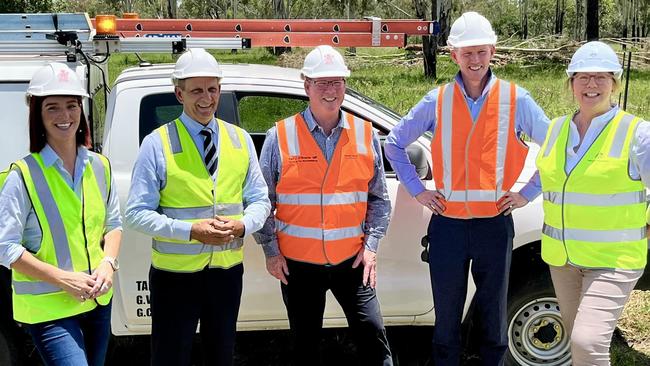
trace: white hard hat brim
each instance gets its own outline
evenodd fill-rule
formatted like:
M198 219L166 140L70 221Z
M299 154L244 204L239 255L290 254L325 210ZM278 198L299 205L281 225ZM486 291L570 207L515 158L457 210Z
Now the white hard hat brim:
M302 74L306 77L314 79L316 78L335 77L344 77L346 78L350 76L350 72L349 70L344 72L333 71L329 71L313 73L307 73L303 72Z
M55 90L57 89L53 90L49 90L46 92L39 93L39 92L33 93L35 92L29 93L28 94L28 95L33 96L40 96L38 97L47 96L75 96L84 97L88 98L90 96L85 92L72 92L68 89L61 89Z
M219 72L196 72L194 73L186 73L181 76L183 77L179 77L175 75L172 75L172 77L178 80L181 80L196 77L210 77L223 78L223 74Z
M89 98L89 95L87 93L77 92L70 92L70 90L54 90L44 93L26 93L25 98L25 102L27 106L29 106L31 97L34 96L40 97L57 96L76 96L84 98Z
M613 73L617 78L621 76L623 71L622 69L615 69L605 67L591 66L592 67L579 68L581 69L573 70L567 70L566 72L569 77L572 77L575 73L582 72L598 72Z
M493 46L497 45L495 40L487 39L477 39L475 40L470 40L457 42L453 42L447 41L448 45L454 48L459 48L477 46L489 45Z

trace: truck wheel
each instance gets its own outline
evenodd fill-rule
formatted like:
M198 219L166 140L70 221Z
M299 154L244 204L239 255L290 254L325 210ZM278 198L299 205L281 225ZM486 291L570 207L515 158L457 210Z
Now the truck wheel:
M569 336L566 332L562 322L558 304L548 272L544 275L533 280L522 283L510 290L508 305L508 325L509 351L506 356L506 366L538 366L542 365L563 366L571 365L570 345Z

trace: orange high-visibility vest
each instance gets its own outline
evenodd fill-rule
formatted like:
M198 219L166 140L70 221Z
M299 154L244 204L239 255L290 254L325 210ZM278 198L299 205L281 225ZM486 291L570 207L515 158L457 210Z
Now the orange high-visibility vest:
M356 255L363 244L364 233L363 228L366 215L369 182L374 175L374 154L372 148L372 127L370 123L342 111L344 126L330 163L326 159L310 132L300 113L276 123L281 162L280 176L277 188L276 221L276 229L280 250L284 256L293 260L318 264L337 264Z
M459 85L453 82L439 88L437 108L437 122L431 145L433 168L433 174L437 189L443 194L446 200L446 209L442 214L448 217L460 218L491 217L498 215L497 201L513 186L522 171L529 148L517 136L515 130L516 85L502 80L496 80L490 89L475 123Z

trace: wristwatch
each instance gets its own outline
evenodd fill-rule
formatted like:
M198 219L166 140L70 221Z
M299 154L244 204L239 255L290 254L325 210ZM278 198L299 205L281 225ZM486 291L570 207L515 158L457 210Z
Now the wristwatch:
M111 266L113 270L114 271L118 271L120 267L119 268L119 263L117 259L117 258L112 257L108 256L105 256L102 260L102 262L108 262Z

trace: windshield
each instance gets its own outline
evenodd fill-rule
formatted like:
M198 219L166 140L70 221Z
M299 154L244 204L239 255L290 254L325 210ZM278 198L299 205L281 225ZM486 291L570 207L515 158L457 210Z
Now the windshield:
M403 117L388 107L376 101L371 98L356 91L348 87L346 89L346 93L374 107L384 113L394 118L398 121Z

